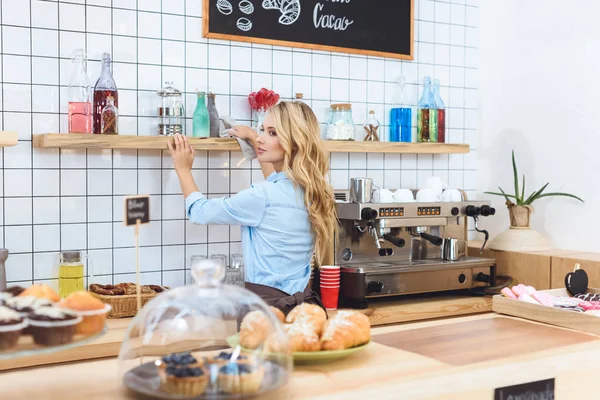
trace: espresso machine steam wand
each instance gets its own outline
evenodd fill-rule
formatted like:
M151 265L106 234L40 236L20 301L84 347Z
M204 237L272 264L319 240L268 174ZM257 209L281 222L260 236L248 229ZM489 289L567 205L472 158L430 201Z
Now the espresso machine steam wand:
M478 207L470 205L466 207L465 212L466 215L473 218L474 222L474 226L476 231L484 234L484 241L481 248L479 253L482 254L486 244L489 238L489 233L487 230L478 228L478 224L479 216L484 216L495 215L496 210L492 207L485 205Z

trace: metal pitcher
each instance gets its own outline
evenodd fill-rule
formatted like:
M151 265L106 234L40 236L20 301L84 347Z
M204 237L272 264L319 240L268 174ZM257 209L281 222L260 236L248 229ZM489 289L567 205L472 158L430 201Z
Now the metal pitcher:
M373 180L370 178L351 178L350 183L350 202L355 203L371 203L373 200Z
M441 259L449 261L457 261L463 256L465 256L466 248L466 241L453 238L444 238L441 247ZM465 243L464 251L461 254L460 247L460 242Z

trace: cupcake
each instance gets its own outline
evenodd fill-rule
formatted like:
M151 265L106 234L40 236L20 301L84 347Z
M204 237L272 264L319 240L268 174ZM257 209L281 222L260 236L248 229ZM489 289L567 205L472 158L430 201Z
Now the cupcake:
M39 298L47 299L53 302L58 302L60 299L59 295L49 286L45 284L36 284L29 287L19 294L20 297L31 296Z
M23 317L27 317L30 313L39 308L50 307L54 304L50 300L42 298L38 298L31 296L22 297L18 296L5 300L5 306L12 309L17 312Z
M0 351L12 348L17 344L19 337L22 331L27 324L23 317L20 316L19 313L6 307L0 307Z
M61 301L59 306L73 310L83 318L82 322L76 326L76 334L92 335L101 332L105 325L107 311L110 311L110 306L85 291L79 291L71 294Z
M76 325L82 321L82 317L78 316L74 311L68 309L53 307L40 307L29 314L29 330L33 337L35 343L41 345L52 346L66 344L71 342L75 333Z
M232 353L224 351L213 357L208 357L206 362L209 364L216 364L220 366L226 365L231 362L240 362L245 363L249 362L248 357L240 354L235 360L232 360Z
M12 286L3 291L5 292L3 293L9 293L13 296L17 296L21 294L21 293L26 289L20 286Z
M232 362L219 368L218 382L219 389L226 393L253 393L259 391L264 375L264 368L261 366L248 363L238 363Z
M168 365L161 376L161 388L165 391L172 394L182 395L188 397L192 397L200 395L205 391L209 381L207 372L203 368L195 367L172 365Z
M7 300L13 297L13 296L11 293L7 292L0 292L0 306L5 305L6 300Z

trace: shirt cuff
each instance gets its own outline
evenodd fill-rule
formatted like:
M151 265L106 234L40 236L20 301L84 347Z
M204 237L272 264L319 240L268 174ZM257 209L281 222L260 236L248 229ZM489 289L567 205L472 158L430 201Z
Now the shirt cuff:
M186 209L186 213L188 217L190 217L191 209L195 202L199 200L203 199L206 197L200 192L193 192L185 199Z

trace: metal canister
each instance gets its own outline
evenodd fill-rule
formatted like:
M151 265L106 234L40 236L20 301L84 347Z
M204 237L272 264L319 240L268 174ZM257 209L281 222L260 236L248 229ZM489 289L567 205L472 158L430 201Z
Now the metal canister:
M182 100L182 93L172 86L174 82L165 82L165 87L158 90L157 93L161 99L161 103L158 109L158 135L167 135L184 134L185 115Z

